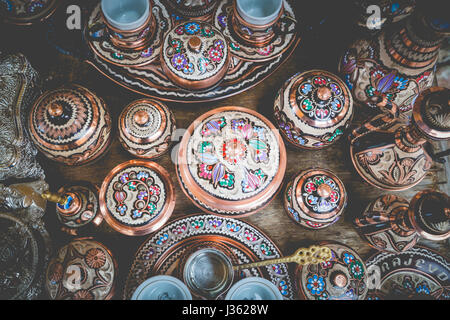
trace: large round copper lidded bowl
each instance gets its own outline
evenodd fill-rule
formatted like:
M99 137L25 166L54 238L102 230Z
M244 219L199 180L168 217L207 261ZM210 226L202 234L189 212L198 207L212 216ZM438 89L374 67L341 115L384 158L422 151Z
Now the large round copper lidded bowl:
M352 120L353 114L353 99L347 86L338 76L323 70L312 70L296 74L289 79L278 92L274 105L274 119L284 138L294 146L300 148L317 150L333 144L342 136Z
M29 130L31 138L38 149L49 159L69 165L84 165L97 159L106 151L110 144L112 123L108 109L103 100L87 88L73 84L44 93L39 97L33 106L29 116Z
M197 206L206 212L221 216L227 216L240 217L252 214L266 206L280 189L286 168L286 150L281 137L271 122L255 111L241 107L230 106L214 109L204 114L195 120L189 127L180 144L176 168L179 181L184 192Z
M136 236L144 235L155 231L162 227L170 217L175 206L175 196L173 184L168 172L162 167L156 163L142 160L131 160L118 165L112 169L104 180L100 191L99 200L101 213L108 224L117 231L125 235Z
M161 64L165 74L175 84L185 89L200 91L209 89L217 85L224 78L227 73L231 57L230 50L227 41L222 33L213 26L207 23L199 21L187 21L176 26L165 35L161 52Z

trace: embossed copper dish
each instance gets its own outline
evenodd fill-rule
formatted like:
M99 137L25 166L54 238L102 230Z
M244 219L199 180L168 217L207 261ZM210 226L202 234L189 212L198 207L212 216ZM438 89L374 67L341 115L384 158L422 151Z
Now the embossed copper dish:
M219 30L207 23L199 21L188 21L177 25L165 35L163 42L161 53L161 62L163 71L172 82L183 88L191 90L204 90L212 87L220 82L228 71L230 60L230 54L228 44L225 38Z
M123 295L124 299L130 299L137 287L149 277L160 274L164 274L177 276L181 258L189 254L189 248L201 246L203 244L213 242L232 251L237 259L236 263L240 264L281 257L281 252L273 242L257 228L245 222L236 219L215 217L210 215L202 214L180 218L172 222L146 240L139 249L132 264L126 281ZM284 299L293 299L293 294L291 278L286 264L282 263L258 268L244 269L236 280L245 277L256 276L266 278L276 285Z
M114 295L118 269L116 260L108 249L102 244L89 238L79 238L60 248L49 264L46 273L46 279L45 284L49 297L54 300L110 300Z
M206 212L221 216L242 217L256 212L268 204L279 190L283 179L286 167L286 151L281 137L271 122L255 111L240 107L222 107L210 111L197 118L189 127L182 140L178 152L178 161L176 165L177 175L181 186L185 194L200 208Z
M18 25L30 25L35 23L42 22L50 17L56 10L61 1L55 0L13 0L15 1L7 0L0 2L0 18L6 23Z
M442 300L450 300L450 263L447 258L430 249L423 246L417 246L404 252L398 253L379 252L367 259L366 264L368 268L379 275L379 281L376 285L369 288L367 298L371 300L388 299L410 299L427 300L431 299Z
M149 159L157 157L168 151L171 143L172 136L176 128L175 119L172 113L165 104L153 99L141 99L132 102L123 110L119 117L119 121L118 125L119 131L119 139L122 145L128 152L137 157Z
M95 160L101 156L110 145L112 124L108 109L103 100L88 89L79 85L72 84L51 91L47 91L37 99L32 108L28 120L30 136L38 149L49 159L69 165L82 165Z
M175 196L173 184L168 172L162 167L156 163L142 160L131 160L120 164L113 168L104 180L100 190L99 200L101 212L106 221L112 228L121 233L132 236L144 235L157 230L161 228L171 215L175 205Z
M331 145L339 139L350 124L353 116L353 100L350 92L344 82L335 75L329 72L321 70L312 70L296 74L288 79L278 92L274 105L274 118L284 138L293 145L300 148L313 149L319 149Z
M343 183L335 174L328 170L324 169L315 168L300 172L287 183L284 195L284 206L287 213L295 222L307 228L314 229L319 229L327 227L333 224L339 219L345 208L347 203L347 194Z
M319 245L325 245L332 250L332 260L319 264L312 264L305 266L299 266L296 270L296 281L300 299L311 300L365 300L368 290L367 282L368 272L365 263L357 253L352 249L340 243L329 241L322 241Z

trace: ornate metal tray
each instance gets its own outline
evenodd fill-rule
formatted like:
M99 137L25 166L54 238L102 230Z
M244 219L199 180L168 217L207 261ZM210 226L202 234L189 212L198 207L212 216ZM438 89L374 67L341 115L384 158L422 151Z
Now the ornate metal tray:
M137 252L126 281L123 295L124 299L130 299L133 293L140 284L151 276L163 274L177 276L177 267L191 244L208 242L219 243L226 246L234 253L237 263L241 264L280 257L282 253L271 240L258 229L240 220L229 218L220 218L210 215L192 215L174 221L153 235L144 242ZM286 264L278 264L265 267L248 269L243 270L237 279L252 276L264 277L276 285L285 299L293 299L294 291L291 279Z
M294 23L286 27L289 33L278 35L267 50L251 50L239 44L235 44L229 70L223 81L217 86L207 91L198 92L188 91L177 86L168 79L162 70L159 58L153 59L158 50L145 50L140 54L131 56L117 55L109 44L105 45L103 53L99 54L99 46L94 51L91 39L85 35L85 41L89 44L90 54L86 61L106 77L120 85L139 94L163 100L186 103L190 103L222 99L237 94L254 86L269 76L289 58L301 40ZM161 0L152 0L153 15L157 17L158 27L166 32L183 19L170 13ZM232 36L226 27L226 15L232 4L232 0L222 0L218 5L214 14L209 18L210 22L226 32L230 42L234 42ZM296 17L293 9L288 0L284 0L285 14L290 21L295 21ZM87 27L100 22L97 10L92 9L87 22ZM150 63L144 63L147 58ZM240 50L237 45L241 46Z
M419 246L416 246L406 251L398 254L382 252L376 254L367 260L366 263L368 270L374 274L379 272L380 278L379 288L369 288L368 299L398 298L405 299L419 296L422 300L428 298L443 300L450 300L450 263L446 258L427 248ZM397 294L397 296L386 296L386 294Z

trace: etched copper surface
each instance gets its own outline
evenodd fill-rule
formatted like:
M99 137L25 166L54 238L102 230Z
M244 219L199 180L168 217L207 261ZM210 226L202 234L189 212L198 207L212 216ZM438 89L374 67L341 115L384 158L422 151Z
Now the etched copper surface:
M240 107L222 107L206 113L192 123L183 137L178 153L177 174L183 190L188 197L201 209L214 214L225 216L243 216L252 214L268 204L280 188L286 167L286 152L283 141L275 128L266 118L254 111Z
M51 16L55 11L60 3L60 1L54 0L22 0L6 1L7 0L0 2L0 17L4 22L17 25L30 25L34 23L42 22Z
M127 235L144 235L157 230L162 227L172 214L175 204L175 198L174 187L171 179L167 171L159 165L153 162L141 160L130 160L119 165L112 169L103 182L99 195L100 207L101 212L107 223L117 231Z

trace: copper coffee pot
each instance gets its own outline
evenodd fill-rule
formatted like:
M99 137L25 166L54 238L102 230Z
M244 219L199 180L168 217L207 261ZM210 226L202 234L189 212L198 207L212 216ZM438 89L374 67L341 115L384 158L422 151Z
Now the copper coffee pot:
M92 222L95 226L99 226L103 220L103 218L99 210L98 194L99 190L97 186L91 184L86 182L81 182L77 184L66 185L60 188L56 194L48 191L43 192L41 196L48 201L56 203L56 213L59 221L62 225L61 230L71 235L77 235L82 227L83 228Z
M394 130L393 125L399 124L397 113L395 108L384 115L380 115L353 131L350 140L350 150L351 158L356 170L364 180L375 187L386 190L395 191L405 190L416 185L424 178L435 159L446 154L446 152L434 155L427 150L428 142L432 140L450 140L450 89L438 87L433 87L421 93L414 105L411 123L407 126L401 126Z
M354 220L357 228L363 238L368 241L371 246L379 250L397 253L405 251L414 246L420 237L430 240L437 241L446 239L450 237L450 197L443 193L431 190L427 190L417 193L409 204L407 200L395 195L385 195L378 198L369 204L361 217Z

